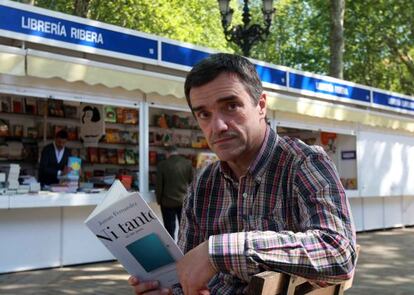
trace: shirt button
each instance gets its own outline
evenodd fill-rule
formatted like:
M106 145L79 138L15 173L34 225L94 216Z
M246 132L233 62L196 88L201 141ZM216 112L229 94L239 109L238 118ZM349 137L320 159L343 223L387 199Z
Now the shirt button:
M244 199L245 198L247 198L247 193L245 191L243 194Z

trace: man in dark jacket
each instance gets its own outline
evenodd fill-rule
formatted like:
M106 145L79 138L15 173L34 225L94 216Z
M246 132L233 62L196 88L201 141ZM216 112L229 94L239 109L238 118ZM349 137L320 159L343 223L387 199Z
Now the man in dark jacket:
M39 166L39 181L41 186L55 184L59 182L58 177L59 176L67 172L67 166L68 158L70 154L67 148L65 148L68 136L67 132L64 129L56 133L54 142L45 146L42 151Z
M174 238L176 219L177 218L180 223L183 199L187 192L188 185L192 182L193 174L193 168L190 160L178 154L177 150L175 146L166 146L167 155L167 159L159 163L157 167L157 171L156 194L157 202L161 207L161 209L164 225L169 233Z

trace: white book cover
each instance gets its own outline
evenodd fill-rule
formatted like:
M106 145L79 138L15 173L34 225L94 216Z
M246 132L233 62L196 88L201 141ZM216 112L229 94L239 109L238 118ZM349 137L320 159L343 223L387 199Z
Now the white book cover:
M158 280L162 287L169 287L178 282L178 278L176 270L176 261L183 256L181 251L146 202L138 192L129 193L120 181L116 180L108 191L103 201L95 209L85 221L85 224L108 249L124 267L128 273L143 280Z

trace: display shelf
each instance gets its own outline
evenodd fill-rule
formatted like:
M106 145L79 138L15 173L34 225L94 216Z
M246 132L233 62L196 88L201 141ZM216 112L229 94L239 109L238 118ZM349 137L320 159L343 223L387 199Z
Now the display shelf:
M17 116L23 117L26 119L31 118L29 119L33 119L42 120L43 119L43 115L34 114L28 113L8 112L0 112L0 117L3 118L7 119L14 118Z
M137 167L138 169L138 163L136 164L122 164L104 163L97 163L87 162L85 161L81 163L89 166L93 166L97 165L100 166L120 167L118 166L127 167Z
M115 123L105 122L105 127L108 128L119 128L131 130L138 130L139 126L138 124L119 123Z
M20 208L33 208L56 207L84 206L96 205L103 201L106 192L97 193L93 194L81 193L63 193L43 192L43 191L38 194L32 194L12 195L8 196L9 200L9 209Z
M137 143L123 143L121 142L117 143L99 142L99 147L113 149L117 149L121 147L127 146L129 147L138 149L139 148L139 144Z

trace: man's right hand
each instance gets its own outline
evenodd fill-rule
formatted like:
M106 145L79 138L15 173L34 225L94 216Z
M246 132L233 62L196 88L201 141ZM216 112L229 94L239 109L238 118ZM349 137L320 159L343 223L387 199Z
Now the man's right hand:
M136 295L144 294L147 295L172 295L172 290L167 288L164 288L160 289L159 282L157 281L150 281L142 282L137 278L131 276L128 280L129 286L130 284L133 288Z

